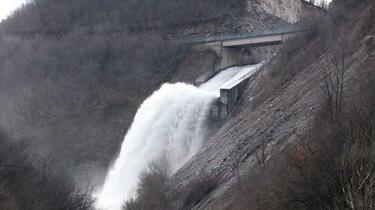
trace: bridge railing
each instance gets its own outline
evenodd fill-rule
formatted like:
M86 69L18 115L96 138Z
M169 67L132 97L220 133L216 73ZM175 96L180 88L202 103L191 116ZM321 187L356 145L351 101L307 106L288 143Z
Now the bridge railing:
M257 37L272 35L276 35L292 33L297 33L303 31L302 29L296 26L289 26L291 27L286 27L278 29L272 30L261 31L249 32L244 32L236 33L224 34L209 36L202 36L185 39L184 43L196 44L200 44L214 42L231 40L238 39Z

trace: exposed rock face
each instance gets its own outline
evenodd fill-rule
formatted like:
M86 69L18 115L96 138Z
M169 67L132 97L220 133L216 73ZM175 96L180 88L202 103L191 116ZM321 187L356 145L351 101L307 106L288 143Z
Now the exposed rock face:
M319 82L322 81L322 75L319 69L313 68L308 68L292 81L286 88L275 94L262 104L256 107L247 106L241 111L227 121L192 160L175 175L174 185L182 184L183 185L187 184L192 180L202 175L220 176L225 180L230 181L238 166L242 170L247 171L256 164L256 154L265 149L266 155L270 155L276 150L282 149L284 145L294 141L307 129L311 121L317 113L322 102L320 95ZM254 93L249 92L267 72L267 66L251 79L253 81L245 92L244 97L250 99ZM223 181L224 186L227 181ZM219 191L223 190L220 186Z
M315 7L301 0L244 0L244 8L242 13L235 13L224 18L211 19L194 24L186 24L178 25L172 29L169 28L170 36L180 39L183 37L198 36L207 36L221 34L226 34L246 32L254 32L274 30L282 29L298 22L307 10L315 11Z
M257 13L261 13L263 12L280 18L290 23L295 23L299 21L303 11L303 4L301 0L248 0L247 3L247 8L248 12L253 13L253 12Z
M255 75L251 78L248 86L243 95L243 109L233 114L231 118L223 125L195 157L186 164L173 178L172 185L180 189L189 184L195 179L199 179L205 176L220 177L221 181L219 186L199 203L194 209L198 210L209 209L231 209L225 207L231 200L224 197L228 189L236 183L237 174L244 174L255 170L257 166L257 159L259 154L265 155L265 159L268 159L291 143L300 141L312 127L314 120L324 106L324 96L321 89L324 79L323 67L329 60L327 53L302 71L294 78L277 91L273 93L263 102L257 105L252 100L259 92L259 88L267 88L267 84L260 81L269 74L271 67L267 64ZM348 84L356 79L356 76L371 70L375 58L367 54L367 46L373 46L373 37L368 35L365 39L364 46L347 59L347 80Z

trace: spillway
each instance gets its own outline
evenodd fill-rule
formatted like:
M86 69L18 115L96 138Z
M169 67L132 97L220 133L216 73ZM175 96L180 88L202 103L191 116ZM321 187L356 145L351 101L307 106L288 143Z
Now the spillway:
M233 67L222 72L199 87L199 88L185 83L165 84L148 98L143 103L138 110L133 122L124 139L119 156L110 170L103 186L99 193L97 193L97 203L100 208L111 210L120 210L123 202L132 197L135 192L139 176L147 167L148 163L160 155L166 153L170 159L172 173L176 172L179 168L191 158L202 147L206 133L206 126L212 103L217 99L220 88L233 78L244 72L248 68L240 67Z

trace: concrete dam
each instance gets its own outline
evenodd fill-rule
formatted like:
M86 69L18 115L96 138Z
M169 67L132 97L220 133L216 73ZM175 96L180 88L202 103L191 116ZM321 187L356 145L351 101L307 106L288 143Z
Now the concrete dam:
M247 65L257 63L251 50L252 48L276 45L280 45L285 41L293 37L298 33L302 33L302 30L294 26L292 27L287 27L283 29L260 32L250 32L235 34L230 34L196 38L190 41L196 49L203 50L208 49L214 51L218 56L220 61L217 66L210 71L207 71L196 80L196 84L202 84L223 70L234 66ZM212 111L212 116L216 119L224 119L231 113L238 102L242 92L243 88L255 71L261 67L261 65L244 66L243 68L247 68L248 71L239 72L239 74L235 80L228 84L220 88L219 98L218 98Z
M220 62L216 68L202 75L196 83L196 86L184 83L165 83L142 103L137 112L131 126L126 135L122 144L120 154L112 167L107 174L105 182L101 189L95 193L98 207L119 210L124 200L131 200L133 195L137 188L138 178L151 161L164 155L171 159L169 173L174 174L200 150L208 134L208 123L211 117L217 120L225 119L235 108L246 84L254 73L262 67L263 63L244 63L242 59L246 56L251 58L251 54L245 55L245 50L256 46L279 45L298 31L277 32L258 34L250 33L225 36L216 36L194 40L194 46L203 49L210 49L217 53L220 58Z

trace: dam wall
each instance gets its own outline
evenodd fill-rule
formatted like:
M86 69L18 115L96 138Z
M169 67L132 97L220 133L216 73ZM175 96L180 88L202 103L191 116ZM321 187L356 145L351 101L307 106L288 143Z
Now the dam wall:
M261 64L251 65L246 66L242 67L233 67L236 68L242 68L231 80L227 82L222 86L220 88L219 92L219 96L215 102L213 107L211 111L211 115L213 119L217 119L221 120L226 118L233 111L237 105L241 97L242 93L250 79L253 74L260 69L263 64L262 62Z

